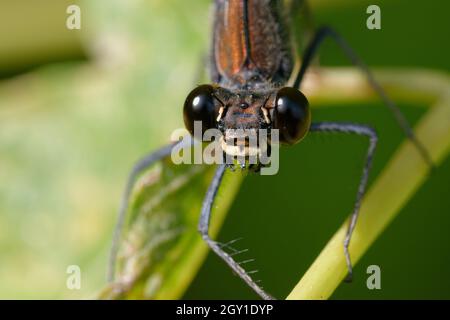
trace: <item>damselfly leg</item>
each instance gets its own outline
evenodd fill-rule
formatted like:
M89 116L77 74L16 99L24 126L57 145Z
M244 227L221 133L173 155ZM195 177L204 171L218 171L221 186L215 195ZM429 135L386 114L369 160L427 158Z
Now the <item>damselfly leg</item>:
M389 97L383 88L378 82L368 67L359 57L343 37L331 27L326 26L319 29L306 49L302 58L302 64L293 86L295 88L300 89L302 81L307 70L314 58L318 53L320 46L327 37L328 37L337 43L341 49L351 62L354 65L362 71L366 77L369 84L380 97L383 103L387 106L394 116L396 121L404 132L408 139L410 139L420 154L430 167L433 167L433 163L425 147L416 137L413 130L403 114L396 104Z
M348 274L346 280L348 282L352 280L352 265L349 252L349 247L351 236L355 227L359 213L361 202L365 192L374 154L377 142L377 135L374 129L369 126L365 125L349 123L327 122L323 122L319 123L314 123L311 125L310 132L325 132L348 133L352 134L363 135L369 138L369 146L367 151L366 158L359 184L355 201L349 224L344 241L344 252L348 269Z
M121 201L116 224L114 231L109 260L108 264L107 277L108 282L113 282L115 275L115 266L125 217L129 206L129 202L131 194L136 182L142 173L159 161L171 154L172 150L175 146L182 147L187 143L192 144L192 139L184 139L179 142L171 143L157 150L147 154L138 161L136 163L128 176L127 183L122 195Z
M201 212L198 228L201 235L204 240L213 251L228 264L239 277L243 280L260 296L264 299L273 299L270 295L265 292L250 276L228 253L223 250L219 243L211 239L209 235L209 226L212 208L213 203L225 172L226 167L225 163L218 166L218 167L204 199Z
M368 82L373 89L380 97L383 102L393 114L397 122L404 132L406 136L414 145L424 160L432 170L433 166L432 161L425 147L416 137L413 130L400 110L394 102L389 97L381 85L377 81L368 67L357 55L351 47L340 34L330 27L323 27L318 30L303 54L301 67L295 79L294 87L300 89L301 84L305 74L324 40L328 37L335 41L350 61L364 73ZM344 251L348 268L348 275L345 281L350 282L352 279L352 265L348 249L351 238L356 222L359 213L359 209L364 192L370 167L370 162L372 155L368 156L367 162L360 182L356 200L347 233L344 242ZM369 147L369 154L374 152L370 150L373 147ZM376 136L373 131L373 135L376 143ZM314 131L319 131L317 125ZM335 130L337 131L346 132L342 130Z

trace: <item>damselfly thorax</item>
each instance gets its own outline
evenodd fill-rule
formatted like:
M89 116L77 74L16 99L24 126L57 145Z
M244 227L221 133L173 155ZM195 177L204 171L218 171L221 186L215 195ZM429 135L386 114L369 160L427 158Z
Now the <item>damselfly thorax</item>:
M268 143L279 143L270 138L272 130L278 129L281 143L294 144L304 137L310 127L310 115L308 101L302 93L294 88L285 87L292 73L294 64L294 56L290 38L290 31L285 22L287 14L283 1L257 0L220 0L215 2L213 31L210 61L210 74L213 84L199 86L190 93L186 100L184 108L184 119L187 129L193 134L194 121L201 121L203 134L207 129L216 128L222 132L221 144L224 152L230 155L236 155L236 147L245 147L247 153L252 151L249 145L249 132L253 133L263 129L268 131Z

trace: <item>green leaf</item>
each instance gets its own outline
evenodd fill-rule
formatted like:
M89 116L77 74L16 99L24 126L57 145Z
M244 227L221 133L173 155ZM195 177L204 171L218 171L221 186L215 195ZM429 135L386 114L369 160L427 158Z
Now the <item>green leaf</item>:
M199 165L174 165L168 157L156 167L143 175L136 187L132 198L127 225L123 231L122 240L117 261L118 274L115 282L107 287L101 295L102 298L126 299L173 299L180 298L192 280L207 254L207 248L196 229L201 209L202 201L215 170L215 166ZM211 235L215 237L242 180L243 174L226 174L218 195L219 204L213 213Z

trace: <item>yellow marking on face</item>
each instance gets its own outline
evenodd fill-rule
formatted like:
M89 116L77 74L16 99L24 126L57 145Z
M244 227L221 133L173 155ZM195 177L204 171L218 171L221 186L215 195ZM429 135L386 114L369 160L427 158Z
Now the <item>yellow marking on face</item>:
M268 110L264 107L261 107L262 113L263 111L264 118L266 123L269 124L271 123L269 116Z
M219 113L217 118L216 119L217 122L219 122L223 114L224 108L222 105L219 110Z

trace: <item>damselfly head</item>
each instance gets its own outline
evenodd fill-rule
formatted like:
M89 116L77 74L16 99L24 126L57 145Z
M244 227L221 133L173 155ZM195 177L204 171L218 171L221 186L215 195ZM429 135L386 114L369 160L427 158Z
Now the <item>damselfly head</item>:
M305 136L309 129L311 117L307 99L301 92L293 88L287 87L256 92L248 90L231 90L212 85L200 85L189 93L184 105L184 121L187 129L196 139L203 140L204 133L209 129L217 129L222 133L221 142L223 151L230 156L248 156L257 155L266 151L271 143L295 144ZM194 132L194 121L200 121L202 125L201 132ZM271 134L278 129L277 135ZM195 136L199 134L203 136Z

